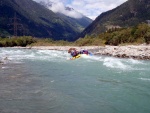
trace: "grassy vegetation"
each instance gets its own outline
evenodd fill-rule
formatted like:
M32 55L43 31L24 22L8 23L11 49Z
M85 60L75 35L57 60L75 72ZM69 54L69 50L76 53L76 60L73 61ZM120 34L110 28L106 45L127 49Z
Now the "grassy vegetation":
M49 38L42 39L36 38L34 38L30 36L21 36L23 37L19 37L15 38L17 37L5 38L0 38L0 47L10 47L19 46L23 47L28 46L64 46L71 45L74 43L70 42L61 40L57 41L55 41Z
M147 43L148 45L150 42L150 26L149 26L146 24L139 24L139 25L134 27L123 29L121 29L115 30L111 32L111 31L107 33L104 33L105 36L103 36L103 39L106 41L105 44L112 45L116 45L128 43L137 44Z
M142 43L150 44L150 26L149 26L146 24L140 24L137 26L129 28L125 28L113 29L107 31L107 32L99 34L98 36L85 36L84 38L80 38L77 40L73 42L63 41L64 40L55 41L49 38L43 39L39 39L31 37L25 37L27 36L22 37L14 38L16 37L8 38L0 38L0 47L7 47L20 46L24 47L28 45L33 46L92 46L92 45L96 46L111 45L115 45L115 46L119 45L136 44L144 44Z
M84 38L80 38L73 43L74 45L79 46L89 46L93 45L98 46L103 46L105 42L106 41L102 39L94 36L85 36Z
M31 44L31 46L64 46L71 45L74 43L62 40L56 41L55 41L49 38L45 38L47 39L36 39L36 42Z
M31 44L36 42L36 39L32 38L33 37L29 37L23 36L24 37L15 38L17 37L7 38L0 38L0 47L7 47L20 46L24 47Z
M143 23L133 27L127 28L119 28L111 29L104 33L102 33L97 36L86 36L83 38L81 38L74 42L75 44L76 45L81 46L98 45L115 45L113 46L121 45L125 45L132 44L136 45L145 43L148 44L150 43L150 26L146 25L148 24Z
M127 28L111 29L104 33L102 33L97 36L86 36L86 37L82 39L79 39L75 42L81 46L88 45L113 45L118 46L116 45L132 44L141 44L143 43L150 44L150 26L149 26L146 24L143 23L133 27Z

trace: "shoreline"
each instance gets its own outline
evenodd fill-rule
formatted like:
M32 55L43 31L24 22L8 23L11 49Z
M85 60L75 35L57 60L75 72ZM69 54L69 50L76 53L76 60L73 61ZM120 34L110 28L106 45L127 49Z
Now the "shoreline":
M147 45L144 44L140 45L134 45L118 46L107 46L109 45L103 46L80 46L82 47L76 46L35 46L19 47L12 47L15 48L32 49L50 50L57 50L64 51L68 51L69 48L76 48L78 50L85 49L91 52L95 55L102 55L115 57L120 58L129 58L141 60L150 60L150 45Z

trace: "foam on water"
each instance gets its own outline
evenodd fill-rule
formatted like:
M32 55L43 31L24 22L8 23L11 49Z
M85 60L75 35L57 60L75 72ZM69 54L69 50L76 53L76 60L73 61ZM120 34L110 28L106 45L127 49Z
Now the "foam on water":
M67 54L66 53L62 51L48 50L33 50L17 49L1 49L0 52L0 59L3 59L7 57L9 60L16 61L28 60L41 60L54 61L64 59L64 57L67 57Z
M66 59L69 59L71 56L66 52L68 51L64 51L48 50L42 50L18 49L7 48L3 48L1 49L0 50L0 58L2 62L6 57L11 61L17 63L23 62L25 60L30 60L34 61L39 60L44 61L63 62L61 61L65 62L69 60ZM138 65L144 65L143 61L141 61L130 59L121 59L110 57L94 56L82 55L82 57L81 57L84 61L93 62L97 62L97 61L101 63L105 66L109 68L114 68L119 69L126 70L141 69L135 66ZM9 61L5 61L3 62L7 62ZM75 61L78 62L78 60Z
M143 62L139 60L129 59L127 62L134 64L145 64Z
M138 60L132 59L121 59L123 58L119 59L121 58L108 57L104 57L103 60L103 65L109 68L120 69L125 71L130 70L128 71L135 70L148 70L148 68L145 68L146 65L144 61L140 60L142 61ZM140 68L143 67L144 66L144 68Z
M117 68L124 69L124 70L128 68L129 68L131 67L122 62L122 60L120 59L108 57L106 58L104 58L104 62L103 65L107 66L105 67L113 68Z
M141 80L146 81L150 81L150 78L138 78Z
M142 61L133 59L122 59L111 57L97 56L92 55L94 56L92 56L82 55L82 58L89 62L97 62L97 61L101 63L105 66L109 68L117 69L126 70L146 70L146 68L141 68L137 66L139 65L144 65L146 64Z

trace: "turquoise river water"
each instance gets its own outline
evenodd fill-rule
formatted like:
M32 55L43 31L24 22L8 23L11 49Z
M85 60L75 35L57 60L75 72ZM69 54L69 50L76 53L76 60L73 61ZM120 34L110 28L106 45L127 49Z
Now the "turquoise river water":
M111 57L97 56L85 56L75 60L68 60L70 56L66 51L44 50L22 49L4 48L0 48L0 59L5 63L0 65L0 113L150 113L150 61L146 61L129 59L119 59Z

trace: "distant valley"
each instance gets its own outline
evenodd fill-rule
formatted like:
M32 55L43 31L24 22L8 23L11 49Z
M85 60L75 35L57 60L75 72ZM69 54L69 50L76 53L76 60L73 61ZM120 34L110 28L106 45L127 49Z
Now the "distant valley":
M31 0L1 0L0 15L0 34L2 37L7 36L19 35L17 36L25 35L29 35L34 37L43 38L51 38L54 40L64 40L73 41L77 39L77 37L81 32L86 27L92 22L92 20L84 16L81 18L72 18L62 14L55 13L47 8L47 7L42 5L42 4L35 2Z
M83 37L90 36L95 37L100 35L100 34L112 29L127 28L139 25L141 23L150 23L150 1L146 0L130 0L111 10L106 12L104 12L101 14L93 21L87 17L80 13L74 10L73 8L69 7L62 6L62 8L58 9L55 7L58 5L52 2L40 2L38 3L34 1L30 0L1 0L0 9L0 36L3 37L16 35L20 36L24 35L27 36L31 36L39 38L50 38L54 40L74 41L80 38L85 38Z

